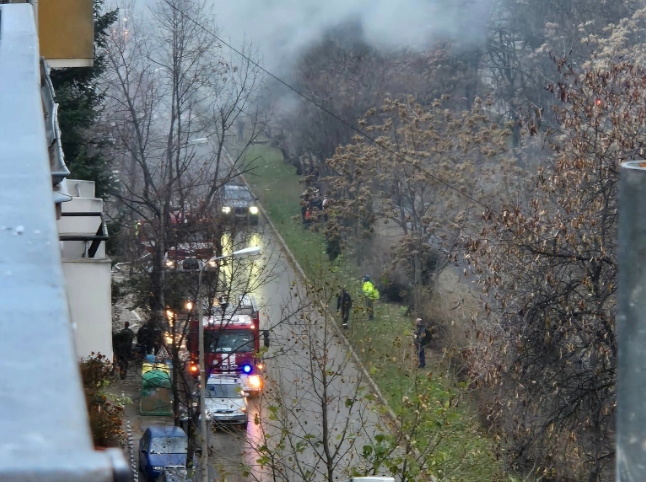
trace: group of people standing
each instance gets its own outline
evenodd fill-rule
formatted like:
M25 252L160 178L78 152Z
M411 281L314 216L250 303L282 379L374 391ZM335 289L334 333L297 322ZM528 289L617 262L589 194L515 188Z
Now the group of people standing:
M136 337L138 351L142 357L149 354L157 354L162 344L162 333L160 328L150 323L146 323L141 326L135 335L134 331L130 328L130 323L125 321L123 329L113 334L112 340L114 355L122 380L126 376L128 368L129 360L133 359L133 342Z
M314 188L309 188L300 196L301 202L302 225L306 228L313 222L318 220L327 221L327 215L326 211L329 205L329 200L326 195L321 196L319 190Z
M365 275L363 279L362 290L364 295L366 310L369 320L374 320L374 301L379 299L379 292L372 281L370 275ZM350 314L353 303L350 295L344 286L337 297L337 312L341 314L343 327L347 329Z
M415 346L418 357L418 368L426 368L425 357L425 347L430 343L432 336L430 327L424 322L422 318L417 318L414 337L415 341ZM365 275L363 279L362 290L364 297L366 309L369 321L374 319L374 301L379 300L379 292L372 281L370 275ZM353 305L352 298L344 286L337 297L337 313L341 313L342 326L347 329L350 313Z

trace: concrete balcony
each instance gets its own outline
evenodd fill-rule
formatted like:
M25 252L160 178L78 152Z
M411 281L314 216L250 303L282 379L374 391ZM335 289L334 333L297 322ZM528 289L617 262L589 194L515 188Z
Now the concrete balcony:
M61 254L76 348L78 357L86 357L93 353L100 353L111 358L113 353L112 348L111 264L111 260L105 255L105 243L108 235L103 216L103 200L94 197L94 182L68 179L65 180L67 191L72 198L69 202L61 203L61 215L57 223L61 245Z
M0 92L0 176L3 186L0 192L0 235L2 246L0 253L0 276L2 309L0 347L0 408L6 416L0 418L0 482L37 481L41 482L74 481L115 482L132 480L132 476L121 450L94 451L71 326L58 238L56 216L59 204L70 197L59 191L60 180L66 176L62 159L51 159L53 107L50 100L41 97L41 88L47 80L42 78L39 45L32 6L25 4L1 4L0 9L0 77L2 81ZM109 299L109 288L100 289Z

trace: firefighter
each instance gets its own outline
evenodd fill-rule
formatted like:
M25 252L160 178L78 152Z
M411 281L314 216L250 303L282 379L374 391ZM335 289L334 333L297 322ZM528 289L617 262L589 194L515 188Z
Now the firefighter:
M337 297L337 313L341 312L342 319L344 328L347 328L350 312L352 305L352 300L349 294L343 286L340 294Z
M309 214L308 216L310 201L310 194L308 189L301 194L300 199L301 208L302 222L304 228L306 228L308 224L309 220Z
M365 275L363 279L362 291L364 293L366 309L368 313L369 320L374 320L374 301L379 299L379 293L371 280L370 275Z

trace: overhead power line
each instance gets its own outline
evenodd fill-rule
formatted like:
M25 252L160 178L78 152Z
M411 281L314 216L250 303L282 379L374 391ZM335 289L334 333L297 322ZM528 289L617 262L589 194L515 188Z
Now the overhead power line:
M448 188L476 204L484 208L491 213L503 217L503 213L496 211L467 193L439 178L425 169L413 163L401 154L394 151L381 143L364 131L352 125L348 122L320 104L259 64L224 40L215 33L187 14L179 9L168 0L164 0L164 2L188 20L221 43L266 74L302 98L358 134L367 139L404 162ZM553 237L539 237L537 241L552 241ZM521 268L521 271L529 272L529 270ZM503 264L508 264L504 259ZM511 230L508 226L506 229Z
M409 161L406 157L384 145L364 131L354 126L328 109L323 106L279 77L266 69L229 43L225 41L214 32L178 8L168 0L163 0L166 4L195 25L263 72L270 77L333 118L363 137L367 139L412 167L423 173L439 183L486 209L491 212L496 212L488 206L467 193L441 179L425 169Z

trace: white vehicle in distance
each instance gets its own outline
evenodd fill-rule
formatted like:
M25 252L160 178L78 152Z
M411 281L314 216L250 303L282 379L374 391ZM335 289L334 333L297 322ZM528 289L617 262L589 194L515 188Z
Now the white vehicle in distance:
M214 423L221 424L236 424L246 429L248 423L247 402L246 394L241 385L239 378L228 375L211 375L208 379L205 388L205 408L207 419Z

